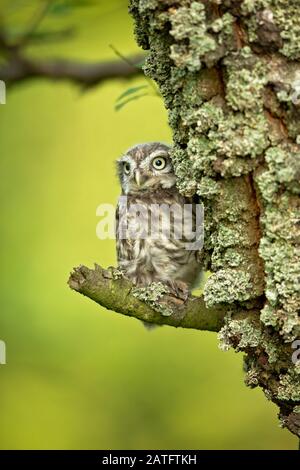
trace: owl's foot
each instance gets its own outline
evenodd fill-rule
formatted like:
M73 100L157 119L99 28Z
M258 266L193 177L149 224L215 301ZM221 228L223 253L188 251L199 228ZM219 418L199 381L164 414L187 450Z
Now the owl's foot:
M103 276L108 279L112 279L117 280L122 278L125 276L125 272L119 267L116 268L112 266L110 266L105 270L103 270Z
M171 294L185 302L188 300L190 292L189 289L188 285L182 281L177 280L175 281L168 281L167 284Z
M153 331L155 329L160 327L160 325L157 325L152 323L146 322L141 320L141 324L142 322L144 329L145 327L147 331Z

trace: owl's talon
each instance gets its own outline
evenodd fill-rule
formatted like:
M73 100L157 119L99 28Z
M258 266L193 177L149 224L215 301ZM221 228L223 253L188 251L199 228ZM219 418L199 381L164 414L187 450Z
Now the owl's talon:
M185 302L188 300L189 296L189 289L187 284L182 281L169 281L168 284L169 289L171 294Z
M107 269L102 271L103 275L104 278L109 279L113 279L115 280L120 279L124 277L124 273L120 268L116 268L112 266L109 266Z
M103 277L107 279L112 279L113 277L113 276L112 272L111 267L106 268L108 269L102 271Z

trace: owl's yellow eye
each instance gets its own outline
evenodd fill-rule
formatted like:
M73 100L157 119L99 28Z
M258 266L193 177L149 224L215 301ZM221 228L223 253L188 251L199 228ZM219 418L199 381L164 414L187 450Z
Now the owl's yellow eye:
M157 170L161 170L165 168L166 164L166 160L165 158L161 156L157 156L152 160L152 164L155 169Z
M123 167L124 169L125 174L127 174L127 176L130 172L130 168L131 170L130 164L127 162L125 162Z

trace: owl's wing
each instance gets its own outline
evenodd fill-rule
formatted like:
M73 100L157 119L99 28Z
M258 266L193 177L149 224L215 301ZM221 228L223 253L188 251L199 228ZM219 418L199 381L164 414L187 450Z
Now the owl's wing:
M195 252L194 252L196 260L199 264L203 264L203 250L202 250L204 239L203 241L204 232L203 234L204 228L204 214L202 210L198 210L201 203L200 197L197 195L187 198L187 202L192 205L192 216L193 230L196 234L196 238L194 240L195 246L199 245L199 249L195 249ZM199 229L199 222L202 225ZM198 220L200 216L201 220Z
M120 208L119 199L118 201L115 214L115 233L116 245L117 259L119 263L120 257L120 243L119 232L120 214Z
M202 247L203 249L204 237L204 212L202 212L202 222L201 220L202 228L198 236L198 242L200 243L201 247L196 253L196 259L199 264L203 265L203 261L204 253ZM196 210L197 205L202 204L199 196L194 194L193 199L193 207L195 208L194 212L195 222L196 225L197 214L196 216Z
M126 229L128 222L128 216L127 205L124 205L124 199L121 203L121 197L120 197L117 205L115 217L115 229L117 257L118 263L122 261L130 259L132 255L132 240L129 239L127 235Z

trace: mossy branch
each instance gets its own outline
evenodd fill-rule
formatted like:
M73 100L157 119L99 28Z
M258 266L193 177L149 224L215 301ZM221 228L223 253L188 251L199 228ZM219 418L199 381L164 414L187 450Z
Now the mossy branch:
M120 275L118 271L111 268L107 270L103 269L99 265L95 265L95 269L90 269L84 266L79 266L73 270L68 281L70 288L88 297L102 306L110 310L129 316L134 317L145 322L161 325L165 325L217 332L222 327L226 310L225 308L207 308L202 297L191 297L185 301L169 294L159 294L159 306L167 312L172 314L164 315L144 301L139 300L136 296L137 290L130 281Z

